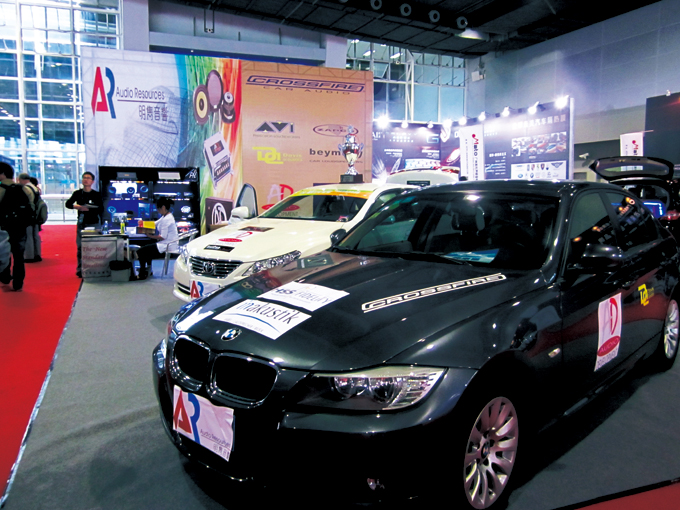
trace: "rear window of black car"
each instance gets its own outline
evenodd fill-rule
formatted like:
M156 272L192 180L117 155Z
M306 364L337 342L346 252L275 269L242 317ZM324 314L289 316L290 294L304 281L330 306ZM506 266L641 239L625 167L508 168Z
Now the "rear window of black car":
M399 256L409 255L413 259L423 254L423 259L431 260L433 255L445 260L507 268L528 269L540 267L546 259L552 239L558 202L555 198L491 193L466 193L462 192L406 196L393 201L360 225L336 246L341 250L349 250L360 253Z

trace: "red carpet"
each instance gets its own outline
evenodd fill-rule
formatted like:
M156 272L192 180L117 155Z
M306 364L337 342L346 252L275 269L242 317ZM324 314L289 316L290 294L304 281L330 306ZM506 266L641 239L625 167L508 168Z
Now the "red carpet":
M14 292L9 285L0 285L0 308L3 322L1 336L3 353L0 357L0 395L3 403L0 424L0 436L2 440L0 451L0 495L4 494L12 466L16 460L32 412L51 364L56 349L82 281L75 276L76 263L75 226L63 225L44 226L41 233L43 262L26 264L26 276L22 291Z

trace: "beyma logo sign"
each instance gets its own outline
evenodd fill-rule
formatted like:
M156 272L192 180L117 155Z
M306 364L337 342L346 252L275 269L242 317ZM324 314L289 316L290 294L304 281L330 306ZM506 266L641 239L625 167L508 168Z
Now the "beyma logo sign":
M93 115L97 112L110 112L112 120L116 118L113 101L113 97L115 90L115 79L113 73L109 68L105 68L105 74L109 82L109 88L107 93L105 90L100 67L96 68L92 97L92 104Z

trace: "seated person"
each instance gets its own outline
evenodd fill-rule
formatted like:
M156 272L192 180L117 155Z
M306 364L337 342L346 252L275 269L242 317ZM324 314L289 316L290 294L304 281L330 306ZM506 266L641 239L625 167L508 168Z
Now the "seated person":
M155 222L156 234L145 234L150 238L158 242L144 246L137 251L137 255L140 265L139 273L137 279L143 280L152 273L151 268L152 260L164 257L165 252L172 248L171 244L177 244L178 236L178 232L174 217L170 210L175 201L166 197L160 197L156 203L157 210L161 217Z

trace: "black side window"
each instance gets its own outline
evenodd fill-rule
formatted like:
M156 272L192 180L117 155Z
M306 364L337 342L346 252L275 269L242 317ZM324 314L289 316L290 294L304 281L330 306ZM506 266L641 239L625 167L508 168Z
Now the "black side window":
M616 245L614 228L604 203L599 193L591 193L578 198L571 211L569 223L570 261L575 262L581 257L587 244Z
M648 209L643 206L640 200L632 198L628 196L614 192L608 192L607 196L613 207L617 216L623 235L621 242L621 247L625 250L654 241L658 238L658 234L657 225Z

